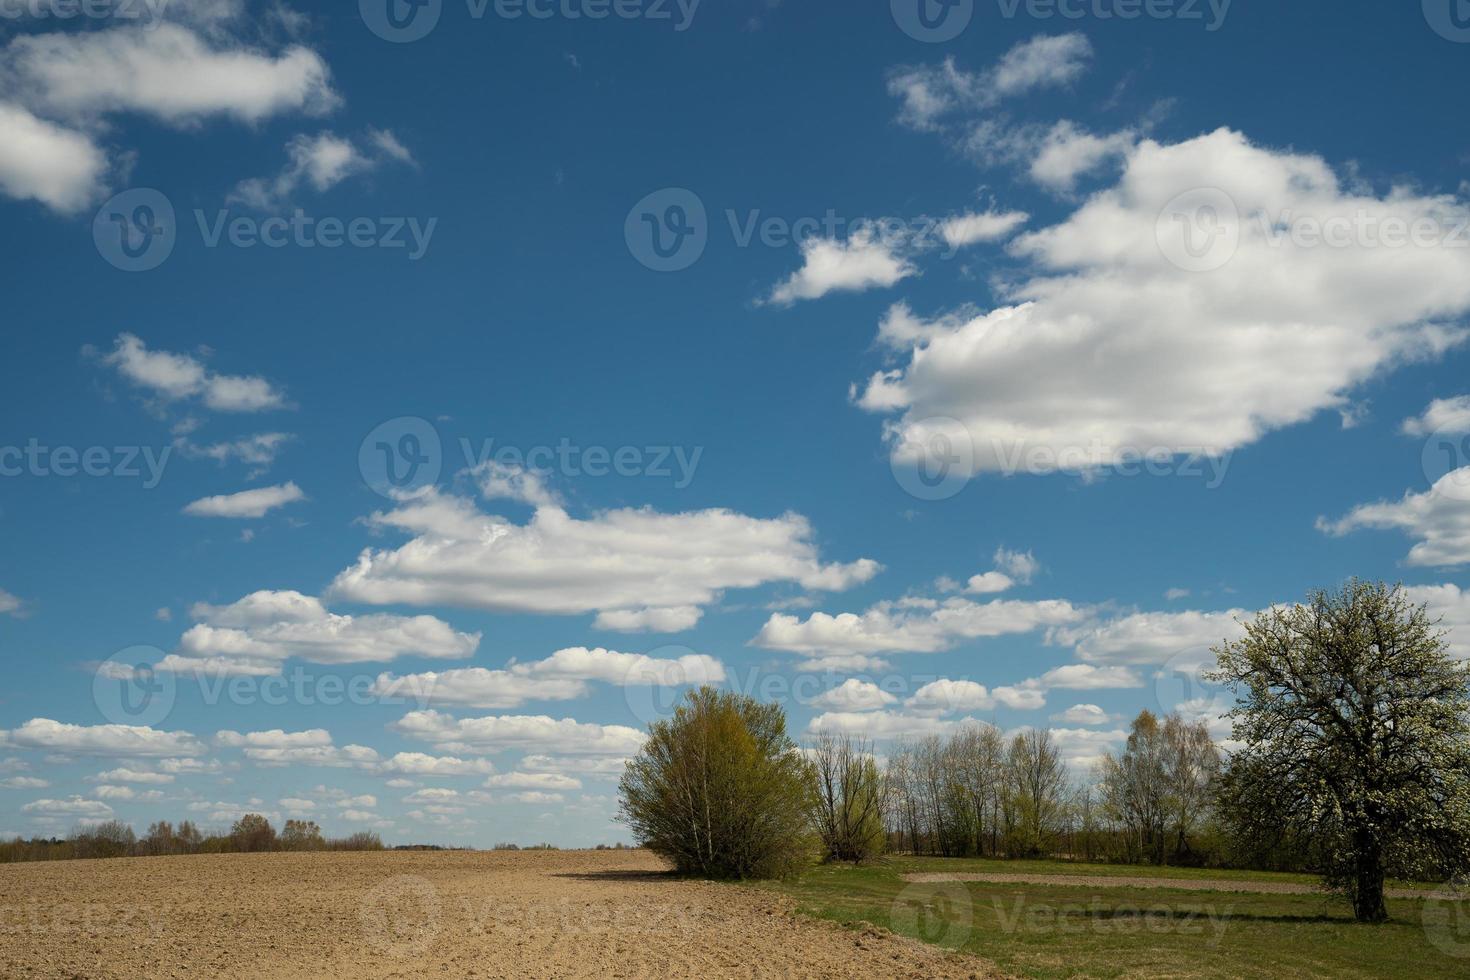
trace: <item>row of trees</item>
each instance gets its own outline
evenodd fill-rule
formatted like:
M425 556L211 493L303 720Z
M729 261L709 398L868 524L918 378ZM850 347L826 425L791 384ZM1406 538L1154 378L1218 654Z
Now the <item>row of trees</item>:
M29 861L274 851L356 851L385 849L380 837L374 832L358 832L344 838L326 838L314 821L289 819L279 833L264 815L247 814L237 819L228 832L203 832L189 819L175 825L167 820L153 823L144 835L138 836L130 825L114 820L76 829L65 838L18 839L0 843L0 863Z
M914 743L901 743L888 759L886 823L894 849L945 856L1034 856L1051 851L1068 818L1068 773L1052 738L1044 731L1023 731L1008 742L994 725L976 725L963 727L947 740L934 735Z
M1143 712L1133 722L1125 746L1079 783L1070 776L1049 733L1027 730L1009 739L983 723L896 747L881 769L868 743L843 736L819 736L804 754L787 735L781 709L710 689L693 692L670 720L658 723L622 781L622 815L641 843L670 858L680 871L727 877L757 877L794 871L811 856L860 861L887 848L941 856L1060 856L1140 862L1228 862L1253 867L1309 868L1350 899L1359 921L1383 921L1385 877L1444 880L1470 870L1470 665L1452 656L1445 634L1399 587L1354 580L1337 592L1314 592L1303 605L1273 607L1246 624L1244 638L1217 647L1217 680L1236 693L1232 737L1242 747L1223 760L1204 723Z
M1144 710L1133 723L1124 751L1104 757L1097 771L1073 777L1048 731L1027 730L1007 740L994 725L966 725L946 739L935 736L895 746L879 779L866 743L832 736L819 736L813 753L827 812L845 813L851 777L833 782L826 774L859 768L846 760L855 755L867 758L866 769L875 773L875 783L862 783L863 812L879 812L887 835L863 849L828 847L829 857L860 860L884 849L939 856L1020 858L1059 854L1086 860L1146 861L1196 864L1219 860L1218 834L1211 820L1221 758L1205 726L1174 714L1163 720Z

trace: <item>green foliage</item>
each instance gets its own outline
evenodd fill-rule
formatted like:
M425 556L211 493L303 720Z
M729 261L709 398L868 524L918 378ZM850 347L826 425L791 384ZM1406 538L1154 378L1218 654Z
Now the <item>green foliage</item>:
M112 858L128 856L132 853L136 843L136 835L130 826L115 819L97 824L89 829L75 831L72 837L76 856L80 858Z
M230 832L234 850L242 852L254 852L275 850L277 844L276 831L264 816L257 814L245 814L236 821Z
M313 821L288 819L279 837L279 845L282 850L291 851L313 851L326 849L326 844L319 826Z
M843 736L825 734L817 736L809 750L817 791L813 796L812 822L821 838L825 860L867 861L882 853L886 845L885 815L888 807L887 782L880 772L869 743Z
M763 705L750 698L705 687L689 693L669 720L653 722L647 742L628 766L621 781L620 819L630 826L637 842L671 861L679 872L715 878L741 879L785 876L809 863L816 848L809 822L814 788L810 768L786 732L784 713L778 705Z
M1133 721L1124 751L1119 756L1105 755L1100 770L1100 785L1104 812L1121 832L1124 860L1164 864L1171 854L1175 863L1187 860L1191 851L1191 840L1197 826L1204 825L1216 787L1220 762L1218 752L1204 723L1188 723L1176 712L1162 722L1146 709Z
M1347 894L1360 921L1385 920L1384 877L1446 877L1470 869L1470 666L1452 660L1443 637L1422 608L1409 603L1401 588L1354 580L1337 593L1315 592L1305 604L1270 609L1247 624L1244 639L1220 647L1218 678L1237 692L1233 736L1246 746L1231 757L1223 782L1221 806L1247 851L1268 852L1273 848L1308 849L1330 886Z
M800 911L862 931L868 922L912 938L973 954L995 965L993 972L977 965L975 976L1005 975L1050 980L1157 977L1235 980L1239 978L1308 977L1338 980L1465 980L1467 960L1453 944L1437 944L1423 923L1456 916L1462 924L1470 914L1470 902L1404 898L1401 920L1369 928L1354 922L1348 910L1325 905L1320 895L1253 893L1254 883L1313 885L1311 876L1068 862L891 857L862 865L823 864L794 880L762 886L792 898ZM1136 879L1136 885L1120 887L1076 883L1040 885L1000 882L910 882L903 876L916 872L959 874L970 872L1031 876L1057 874ZM1159 878L1220 879L1227 890L1178 890L1156 887Z

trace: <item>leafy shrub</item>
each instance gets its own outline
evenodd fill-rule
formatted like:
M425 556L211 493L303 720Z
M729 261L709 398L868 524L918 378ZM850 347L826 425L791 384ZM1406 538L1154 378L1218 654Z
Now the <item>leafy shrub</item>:
M620 819L630 826L638 842L673 863L679 872L715 878L766 878L790 875L812 860L817 844L808 822L814 794L810 768L787 733L784 714L778 705L762 705L753 699L705 687L689 692L670 720L653 722L648 740L627 768L620 784Z

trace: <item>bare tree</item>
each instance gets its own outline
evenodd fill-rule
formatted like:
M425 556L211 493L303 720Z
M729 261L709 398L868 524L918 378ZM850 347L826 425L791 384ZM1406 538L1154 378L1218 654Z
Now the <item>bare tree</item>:
M1067 773L1059 752L1049 732L1029 729L1015 736L1009 749L1007 763L1014 802L1013 846L1021 854L1042 854L1050 848L1063 812Z
M885 842L885 821L889 800L887 782L879 770L869 742L844 735L820 733L814 739L808 753L815 771L817 790L813 803L813 821L822 840L826 858L830 860L862 861L881 853Z

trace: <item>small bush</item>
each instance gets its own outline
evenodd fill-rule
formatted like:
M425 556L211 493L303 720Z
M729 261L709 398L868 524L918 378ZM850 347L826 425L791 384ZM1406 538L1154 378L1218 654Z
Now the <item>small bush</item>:
M647 742L628 766L621 782L620 818L630 826L639 844L670 860L681 873L732 879L782 877L793 873L812 860L817 846L809 824L813 790L810 768L787 733L784 714L778 705L763 705L749 698L705 687L689 693L670 720L653 722Z

